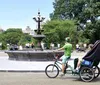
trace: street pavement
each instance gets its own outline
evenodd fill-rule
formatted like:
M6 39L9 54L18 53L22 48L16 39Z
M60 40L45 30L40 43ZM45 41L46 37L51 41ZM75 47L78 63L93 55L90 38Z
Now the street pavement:
M53 64L53 61L21 61L13 60L9 60L9 58L7 54L5 52L1 51L0 54L0 71L11 71L12 73L12 71L16 72L20 71L18 72L43 72L48 64ZM74 63L73 65L73 59L78 57L82 57L87 53L81 52L77 53L75 50L72 54L72 58L71 56L72 60L69 61L69 63L73 68Z
M90 82L84 82L79 79L79 76L66 75L63 77L58 76L57 78L53 78L53 79L47 77L44 72L38 72L40 73L35 72L37 73L33 72L23 72L25 73L17 72L0 72L0 85L100 85L100 77Z

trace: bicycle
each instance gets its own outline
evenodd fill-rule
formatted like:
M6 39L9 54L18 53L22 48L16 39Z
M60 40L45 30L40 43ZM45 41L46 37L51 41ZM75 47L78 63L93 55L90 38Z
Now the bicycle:
M95 67L90 68L86 66L81 66L80 70L78 71L80 72L75 72L72 66L68 64L68 60L66 63L65 73L69 73L73 75L75 75L76 74L80 76L81 80L82 80L86 82L94 80L93 79L98 77L100 72L99 67L97 66L93 66ZM50 78L56 78L58 76L60 71L61 71L61 66L60 68L61 62L59 61L59 57L54 54L56 53L53 53L54 57L54 64L49 64L45 69L45 74Z
M62 70L61 65L62 64L60 58L59 60L59 56L56 56L55 53L53 53L54 57L54 64L50 64L45 68L45 72L48 77L51 78L56 78L61 70ZM64 73L69 73L73 74L74 72L74 70L72 66L68 64L68 62L70 59L66 62L65 70ZM69 67L69 70L66 70L66 67L68 69Z

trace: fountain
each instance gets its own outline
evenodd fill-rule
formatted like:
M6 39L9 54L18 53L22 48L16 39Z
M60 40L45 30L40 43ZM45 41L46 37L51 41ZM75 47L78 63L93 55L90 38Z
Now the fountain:
M21 50L4 51L6 52L4 53L7 53L9 57L10 60L22 60L37 61L49 61L53 60L54 56L53 58L53 51L51 50L43 50L40 43L41 43L42 39L45 38L45 35L42 34L43 30L40 28L40 24L45 18L40 16L40 12L38 12L38 17L36 18L37 17L32 18L38 23L38 29L35 30L36 34L37 35L33 35L32 34L33 38L37 39L40 46L37 46L39 47L35 49L37 50L26 50L28 49L24 50L19 51ZM55 53L58 54L59 52L59 56L63 55L63 51L60 51Z
M43 20L46 18L42 17L41 16L39 11L38 13L38 17L36 18L37 17L32 18L38 23L38 29L34 30L36 33L36 35L32 35L33 37L34 38L38 40L38 43L39 47L38 45L38 50L41 49L39 50L43 50L41 44L42 39L45 38L45 35L42 34L43 31L40 26L41 26L40 23L44 21Z

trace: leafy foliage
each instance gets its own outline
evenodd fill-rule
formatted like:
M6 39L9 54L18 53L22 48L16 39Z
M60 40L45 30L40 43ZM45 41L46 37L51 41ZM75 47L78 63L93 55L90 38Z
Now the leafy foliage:
M55 44L59 43L64 44L65 42L65 38L67 37L71 37L72 41L73 41L74 38L75 40L75 35L77 31L76 32L76 28L74 22L70 20L54 20L46 22L43 26L44 32L46 36L46 38L44 40L45 42L50 44L51 43L55 43Z
M20 29L16 29L10 28L12 29L7 29L3 34L3 39L6 43L13 44L17 44L19 41L22 34L22 30Z
M11 44L22 45L24 46L27 42L28 43L35 41L33 38L31 38L33 37L28 34L24 34L22 31L22 29L17 28L19 29L12 28L7 29L5 32L4 31L1 35L0 33L0 42L2 42L2 47L4 50L7 46L5 45L9 44L13 45Z
M77 26L79 34L78 36L83 36L81 37L83 38L79 37L79 41L83 41L85 40L83 39L88 39L85 41L89 40L92 43L99 39L100 39L100 35L99 35L100 33L97 32L99 32L99 28L100 28L99 24L100 18L98 21L98 17L100 17L100 0L55 0L53 3L54 10L53 13L50 14L51 21L52 20L56 20L54 19L63 20L75 20L78 27ZM87 21L89 21L92 23L87 23ZM83 40L81 40L82 38ZM81 31L82 30L84 31Z

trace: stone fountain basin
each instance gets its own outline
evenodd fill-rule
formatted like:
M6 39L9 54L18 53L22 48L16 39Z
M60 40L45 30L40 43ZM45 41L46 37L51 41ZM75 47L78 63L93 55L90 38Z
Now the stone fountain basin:
M10 60L21 60L34 61L52 61L54 58L54 54L52 50L47 50L43 51L6 51L4 52L8 54ZM60 57L65 53L62 51L56 51L55 54L59 54L59 58Z

